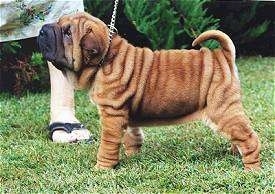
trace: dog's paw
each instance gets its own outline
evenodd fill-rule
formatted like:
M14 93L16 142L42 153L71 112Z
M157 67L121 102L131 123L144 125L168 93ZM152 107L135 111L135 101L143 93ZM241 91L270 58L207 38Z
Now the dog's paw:
M244 164L244 171L257 171L261 170L260 162L256 162L258 163L250 164Z
M110 170L115 168L115 166L103 166L97 163L94 167L96 168L94 169L101 170Z
M141 150L141 146L137 146L135 147L125 148L125 155L128 157L130 157L140 152Z
M96 165L95 166L96 169L108 170L112 169L116 169L120 168L120 164L121 164L119 160L117 161L113 161L109 163L108 161L108 163L104 162L97 161Z

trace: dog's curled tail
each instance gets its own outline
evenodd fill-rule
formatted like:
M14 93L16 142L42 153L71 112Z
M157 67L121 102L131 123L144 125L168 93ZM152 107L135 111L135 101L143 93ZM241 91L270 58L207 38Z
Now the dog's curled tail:
M192 46L195 46L206 40L210 39L214 39L218 41L221 45L224 51L226 51L229 55L230 58L234 63L235 59L235 47L232 41L229 36L221 31L217 30L211 30L204 32L201 34L193 41Z

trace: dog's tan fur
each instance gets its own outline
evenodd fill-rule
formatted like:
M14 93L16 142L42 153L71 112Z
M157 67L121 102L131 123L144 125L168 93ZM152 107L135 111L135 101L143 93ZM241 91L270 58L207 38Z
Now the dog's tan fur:
M73 46L65 48L67 55L74 60L74 72L68 71L67 75L81 88L90 87L90 95L93 101L97 104L100 115L102 128L100 145L97 157L97 167L102 168L112 168L119 162L119 150L122 138L125 146L127 155L130 155L140 150L143 138L142 131L137 127L152 125L177 124L186 121L202 119L219 132L232 141L234 149L238 148L241 154L245 169L255 169L260 167L259 153L260 145L257 135L251 128L249 120L245 114L241 101L240 84L235 63L235 48L230 38L220 31L211 30L202 34L194 41L193 46L211 38L218 40L223 48L212 51L204 47L199 50L168 50L152 51L147 48L134 47L124 39L117 35L113 39L108 52L108 30L105 24L98 19L86 14L86 13L61 18L58 25L62 26L69 23L76 30L72 30ZM97 66L101 58L106 55L105 62L101 68ZM89 54L91 50L97 55Z

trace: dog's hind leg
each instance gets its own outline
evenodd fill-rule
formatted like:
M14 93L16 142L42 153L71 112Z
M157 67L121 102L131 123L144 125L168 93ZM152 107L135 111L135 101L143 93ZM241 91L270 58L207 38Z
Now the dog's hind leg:
M218 49L214 51L215 60L214 58L214 72L211 84L208 91L205 111L207 120L211 121L213 127L219 132L232 141L233 147L235 146L241 155L245 170L256 169L260 168L260 160L259 156L260 148L260 144L259 139L256 133L251 127L250 122L244 111L241 100L241 89L236 66L233 62L235 60L228 60L228 56L225 56L224 51Z
M125 133L123 138L123 142L125 149L125 154L128 156L130 156L134 154L139 152L143 143L144 138L144 134L141 128L135 127L134 128L128 127Z
M221 115L210 116L212 122L214 122L217 127L218 132L232 141L232 146L237 148L237 149L241 155L245 170L260 169L260 160L259 156L260 148L260 142L256 132L253 131L250 125L250 122L243 110L242 105L239 103L230 107Z

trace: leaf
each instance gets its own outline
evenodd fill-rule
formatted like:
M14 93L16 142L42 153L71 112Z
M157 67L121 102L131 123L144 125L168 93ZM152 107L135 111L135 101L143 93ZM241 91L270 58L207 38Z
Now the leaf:
M270 23L270 21L266 21L268 20L265 21L261 24L253 28L251 28L251 31L247 34L253 39L254 39L258 37L265 32L266 32Z

